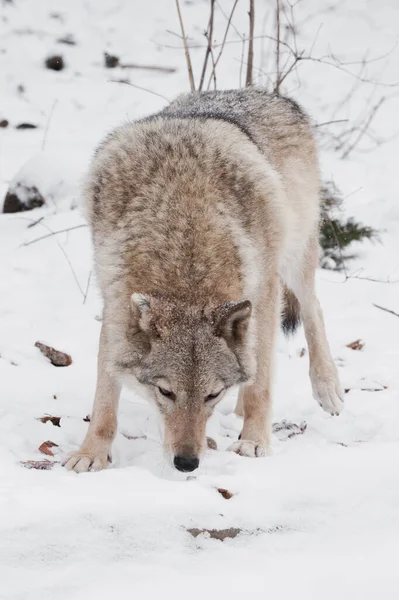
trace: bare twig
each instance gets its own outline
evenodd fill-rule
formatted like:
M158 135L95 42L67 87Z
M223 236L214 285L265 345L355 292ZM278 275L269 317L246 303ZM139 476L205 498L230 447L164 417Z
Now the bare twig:
M242 75L244 63L245 44L246 40L245 35L243 35L242 42L242 50L240 63L239 80L239 86L241 89L242 85Z
M389 313L397 317L399 317L399 313L396 312L392 310L382 306L378 305L374 303L373 302L373 306L381 310Z
M86 289L84 294L83 303L84 305L86 302L86 300L88 295L91 278L92 274L92 270L90 270L87 282Z
M147 88L128 82L130 81L122 80L113 80L111 79L107 82L113 83L117 83L121 84L128 85L135 88L140 90L145 91L151 94L159 97L167 101L168 102L170 102L170 99L166 97L159 93Z
M350 120L348 119L336 119L338 120L333 120L316 124L315 127L320 127L332 124L342 123L347 122Z
M280 0L276 0L276 73L275 92L278 94L280 91L280 44L281 31L280 14Z
M214 49L220 46L220 50L214 62L212 72L209 79L207 89L209 89L212 77L215 77L216 68L223 52L232 20L238 1L239 0L235 0L227 22L226 28L223 39L221 44L217 45L212 45L213 50Z
M43 137L41 150L44 151L47 139L49 128L54 111L56 106L58 102L58 99L55 99L50 110L50 111L46 124Z
M172 73L176 72L176 68L172 67L168 67L156 65L145 65L133 63L122 63L118 65L118 66L123 69L132 69L149 70L167 73Z
M252 86L253 82L253 56L254 52L253 48L254 44L254 35L255 13L255 0L249 0L250 5L249 14L249 34L248 57L248 62L246 76L246 87Z
M190 84L191 91L195 91L195 85L192 67L187 39L185 31L181 12L180 7L179 0L175 0L180 24L184 47L187 66Z
M200 80L199 88L200 92L203 88L204 81L209 57L212 53L213 33L214 16L215 0L210 0L211 9L208 27L206 35L208 41L208 45L206 49L203 67Z
M45 239L53 236L56 235L74 230L87 227L87 224L82 224L75 226L57 231L51 231L51 233L45 235L30 241L26 242L23 243L22 246L28 246L35 243ZM46 225L47 229L50 229L47 227Z
M42 222L44 218L44 216L43 216L41 217L35 221L31 221L27 226L27 228L31 228Z
M346 149L343 153L342 156L343 159L347 158L349 155L355 148L359 143L365 134L375 116L382 105L385 102L386 98L382 97L373 108L370 112L362 127L359 129L358 134L352 142Z

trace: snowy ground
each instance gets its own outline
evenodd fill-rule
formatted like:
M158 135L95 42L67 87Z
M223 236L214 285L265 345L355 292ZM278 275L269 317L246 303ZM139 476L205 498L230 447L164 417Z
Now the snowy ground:
M322 158L324 176L333 176L347 198L346 212L381 230L381 244L359 246L359 258L350 264L350 273L378 280L382 283L321 271L318 275L319 293L326 317L328 333L346 393L345 412L335 420L322 412L311 397L302 331L290 342L279 340L274 421L307 422L305 434L286 439L284 432L274 435L272 457L252 461L224 451L240 430L240 422L231 412L235 398L225 399L208 429L220 448L209 452L195 478L190 480L170 469L163 458L156 418L140 398L124 393L121 406L120 431L114 445L114 463L108 471L77 476L57 465L50 471L27 470L20 461L43 460L38 448L47 439L57 444L54 461L78 446L84 435L92 401L101 306L93 278L84 305L83 300L92 264L88 230L83 228L27 246L23 243L84 222L78 210L70 210L79 200L79 181L95 144L117 123L162 108L163 98L109 80L123 78L170 98L187 88L184 58L178 39L165 30L178 30L173 1L89 0L74 3L58 0L15 0L0 4L0 117L11 124L0 132L0 198L20 169L52 199L52 206L27 213L0 216L0 599L26 600L156 597L235 598L251 595L281 599L398 599L399 502L399 318L373 307L373 302L399 312L399 219L397 173L399 111L397 88L362 86L334 118L356 118L372 93L389 98L373 124L377 136L389 140L369 153L366 139L349 161L324 151ZM347 0L330 12L328 1L304 0L298 5L303 45L314 44L314 53L320 57L330 48L348 61L359 61L368 49L371 57L389 53L385 60L370 64L369 75L389 84L397 77L399 7L395 0ZM319 122L330 120L335 103L344 97L354 80L343 73L321 65L307 64L301 72L300 87L294 77L287 89L308 108ZM126 61L177 67L174 75L147 71L106 70L102 63L105 49ZM208 17L206 1L182 2L189 35L199 42ZM228 46L220 72L220 87L237 86L241 45ZM53 368L34 346L38 339L72 354L74 364L64 369ZM187 533L188 528L224 529L241 528L241 535L223 542ZM68 67L57 74L42 67L46 55L61 51ZM235 21L240 31L246 31L247 17L243 6ZM60 427L37 420L46 414L61 417ZM40 126L35 130L15 130L14 125L27 121ZM345 346L360 337L365 343L362 351L351 350ZM55 40L71 33L78 44L68 46ZM216 491L226 487L234 496L228 501ZM203 50L192 53L198 72ZM259 0L260 14L267 3Z

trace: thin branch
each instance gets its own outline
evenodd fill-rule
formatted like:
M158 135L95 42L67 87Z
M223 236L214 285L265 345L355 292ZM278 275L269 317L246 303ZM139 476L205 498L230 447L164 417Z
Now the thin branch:
M252 86L253 82L253 73L254 37L255 11L255 0L249 0L250 4L249 15L249 35L248 58L248 62L246 76L246 87Z
M314 126L316 127L320 127L332 124L340 123L349 122L349 119L338 119L336 120L331 120L326 122L318 123Z
M244 33L242 40L242 50L240 63L239 80L239 88L243 87L242 86L242 75L244 63L245 44L246 40L245 35Z
M180 7L179 0L175 0L180 24L184 47L187 66L190 84L190 88L192 92L195 91L195 85L192 67L187 39L185 31L181 12Z
M173 67L168 67L156 65L145 65L133 63L124 63L122 64L118 64L119 68L126 69L133 69L148 70L161 72L168 73L175 73L177 68Z
M368 117L359 131L355 139L347 148L342 155L343 160L349 156L349 155L355 148L361 140L365 134L372 121L379 109L385 101L387 99L383 96L379 101L373 108L370 112Z
M31 221L27 226L27 228L31 228L42 222L41 221L46 217L43 216L41 217L35 221Z
M200 92L203 88L204 81L209 57L212 53L213 33L214 16L215 0L210 0L211 4L211 9L208 27L206 35L208 41L208 45L206 49L203 67L201 75L199 87Z
M276 0L276 32L277 36L276 41L276 75L275 91L278 95L280 91L280 44L281 31L280 14L280 0Z
M392 310L382 306L378 305L374 303L373 302L373 306L381 310L389 313L397 317L399 317L399 313L396 312Z
M30 241L26 242L23 243L22 246L28 246L35 243L53 236L56 235L78 229L87 227L87 224L82 224L75 226L57 231L53 231L50 233Z
M170 99L152 90L129 82L130 81L122 80L113 80L111 79L107 82L113 83L117 83L121 84L128 85L135 88L140 90L145 91L151 94L159 97L167 101L168 102L170 102Z
M92 270L90 270L87 283L86 289L84 294L83 303L84 305L86 302L86 300L88 295L91 278L92 274Z
M43 137L41 150L44 151L47 139L47 137L51 120L56 106L58 102L58 99L55 99L50 110L50 111L46 124Z
M231 23L236 7L238 3L238 0L235 0L230 14L228 18L228 22L227 23L226 28L222 42L218 45L212 45L213 49L220 47L220 50L213 65L213 69L209 79L207 89L209 89L212 77L215 77L215 73L217 65L220 59L224 49L226 42Z

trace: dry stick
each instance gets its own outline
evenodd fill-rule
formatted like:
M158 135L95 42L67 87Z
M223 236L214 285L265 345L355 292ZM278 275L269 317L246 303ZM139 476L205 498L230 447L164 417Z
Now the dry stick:
M276 80L275 87L274 91L279 95L281 82L280 81L280 36L281 32L280 15L280 0L276 0L276 31L277 35L276 44Z
M81 287L73 267L65 250L57 240L55 240L57 244L62 252L69 266L74 278L79 290L84 298L84 293ZM26 246L42 239L47 238L51 236L62 232L53 232L48 225L42 223L40 224L52 233L27 243L26 243L21 246ZM76 229L80 227L86 226L88 225L81 225L75 227L64 230L64 231L68 231L72 229ZM25 217L21 217L27 220L31 220ZM32 221L32 223L37 224L37 222Z
M155 65L144 65L133 63L126 63L122 64L117 65L123 69L131 69L150 70L162 72L167 73L172 73L176 72L176 68L172 67L167 67Z
M193 73L190 55L187 40L180 8L179 0L176 0L176 4L180 25L183 41L186 59L191 91L195 91L195 86Z
M249 37L248 58L248 62L246 76L246 87L252 86L253 82L253 57L254 51L253 51L255 14L255 0L250 0L249 21Z
M373 302L373 306L381 310L389 313L397 317L399 317L399 313L397 313L394 311L385 307L378 305L374 303Z
M231 23L234 13L236 7L238 3L238 0L235 0L227 22L226 28L223 39L221 44L217 45L213 45L212 48L220 47L220 50L214 62L212 72L209 79L207 88L209 91L211 80L212 82L212 76L216 81L216 68L219 61L223 52L226 42Z
M58 99L55 99L50 110L50 112L47 121L43 137L41 150L44 151L46 143L48 131L53 114L55 108L58 102Z
M110 79L112 80L108 80L108 82L121 84L128 85L135 88L145 91L161 98L167 101L168 102L170 102L170 99L150 89L140 86L136 84L133 84L128 81L120 80L114 80Z
M339 123L349 122L349 119L336 119L338 120L333 120L325 122L315 124L315 128L320 127L327 125Z
M90 270L87 283L86 289L84 294L83 303L84 305L86 302L86 301L89 289L92 274L92 270Z
M374 106L367 119L359 131L358 135L352 143L350 144L342 155L343 159L347 158L361 140L365 134L372 121L382 104L385 102L386 98L382 97L378 103Z
M206 35L208 41L208 45L206 49L203 67L201 75L199 87L199 91L202 91L204 82L209 57L212 53L212 46L213 30L214 16L215 0L211 0L211 10L208 27Z
M242 85L242 74L244 62L245 44L246 41L245 34L243 34L242 41L242 51L240 64L239 79L239 86L241 89Z
M21 246L28 246L35 243L47 238L63 233L78 229L87 227L87 224L82 224L75 226L57 231L51 231L51 233L45 235L35 239L28 242L24 242ZM48 227L42 224L44 226L48 228L46 229L50 229Z

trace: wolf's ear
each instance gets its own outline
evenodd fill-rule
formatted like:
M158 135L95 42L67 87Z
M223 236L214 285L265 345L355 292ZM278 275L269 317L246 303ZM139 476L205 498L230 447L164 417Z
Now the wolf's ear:
M140 328L144 330L146 329L148 325L150 306L150 297L146 295L138 293L133 293L131 297L131 308L133 316Z
M213 319L215 335L219 337L223 337L227 343L239 344L244 341L247 331L252 310L252 303L248 300L237 302L227 302L218 307L215 311Z

